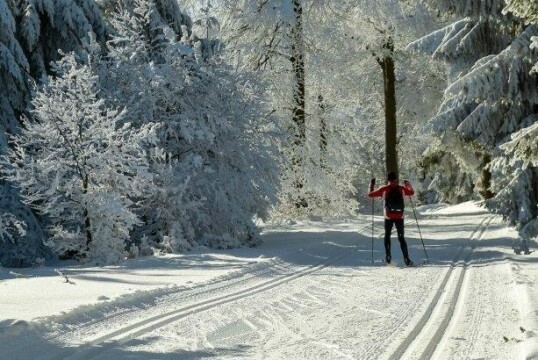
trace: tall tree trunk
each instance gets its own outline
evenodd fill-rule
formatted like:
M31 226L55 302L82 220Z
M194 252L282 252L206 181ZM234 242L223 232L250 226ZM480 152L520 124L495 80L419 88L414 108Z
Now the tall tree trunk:
M532 214L531 214L533 218L538 218L538 167L531 167L530 170L532 179L531 183L530 196L531 207Z
M496 195L491 191L491 179L492 175L487 167L491 160L491 156L486 153L483 155L481 167L482 169L480 183L481 190L479 192L484 199L487 200L492 198Z
M383 71L384 87L385 109L385 123L386 165L387 172L393 172L398 174L397 136L396 98L395 82L396 82L395 74L394 53L394 43L392 37L388 37L383 47L387 53L382 59L381 64Z
M305 64L304 59L303 20L303 10L301 0L293 0L295 20L291 32L291 59L294 77L293 102L293 114L292 119L294 126L292 160L292 173L294 177L293 185L297 193L296 208L308 207L307 201L302 193L304 186L304 166L305 162L304 155L305 151L306 131L305 92Z
M88 210L87 203L86 203L82 206L84 206L83 213L85 223L86 245L86 250L89 251L90 245L92 242L91 222ZM86 195L88 191L88 175L84 175L82 183L83 189L83 194ZM86 198L85 201L87 200Z
M327 143L327 128L325 120L325 106L323 100L323 96L319 94L318 99L319 113L320 129L319 133L320 139L319 137L320 155L320 169L326 169L326 165Z

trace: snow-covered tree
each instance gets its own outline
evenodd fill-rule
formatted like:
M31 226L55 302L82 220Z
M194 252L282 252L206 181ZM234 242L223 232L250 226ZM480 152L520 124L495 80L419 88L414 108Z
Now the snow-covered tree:
M170 251L184 250L198 244L226 247L241 244L256 244L258 231L251 220L254 215L262 216L270 204L273 191L271 181L276 171L270 150L272 140L264 138L267 134L256 92L251 85L252 77L242 76L220 61L219 57L209 58L205 56L202 42L189 36L191 32L187 22L182 29L181 36L165 22L155 21L156 17L152 15L157 9L154 1L136 0L116 14L111 14L111 23L116 32L109 43L108 64L104 67L107 77L102 83L109 102L126 106L125 119L136 124L158 123L162 125L158 133L161 152L150 151L150 166L156 174L154 191L139 212L144 223L137 232L143 237ZM159 40L159 48L154 47L155 40ZM144 29L154 29L152 34Z
M5 241L13 241L15 236L24 236L26 232L25 228L25 224L23 223L13 215L8 213L0 214L0 241L4 242Z
M221 1L220 6L220 13L223 17L223 26L226 30L224 40L229 49L229 56L240 66L244 66L248 69L268 71L278 75L270 79L273 92L279 100L274 100L274 111L283 116L287 139L285 145L288 168L285 176L289 185L289 193L283 200L298 208L308 208L306 194L309 190L305 182L305 167L308 163L306 146L307 136L307 92L306 77L307 69L306 60L305 15L308 11L306 6L312 7L318 4L307 4L302 0L280 0L258 1L241 0L243 1Z
M504 145L502 147L517 159L522 160L525 166L531 165L538 168L538 153L537 149L538 145L536 141L538 137L538 116L537 116L529 121L532 125L512 135L511 141ZM528 23L538 26L538 3L515 0L508 0L504 12L512 12L521 17ZM531 37L531 49L538 53L538 35ZM538 61L530 72L535 74L538 73Z
M52 226L49 230L52 247L59 253L75 253L106 263L117 261L123 256L132 228L140 222L134 212L137 202L144 198L152 181L142 143L154 140L154 130L151 124L136 129L123 119L125 113L106 107L99 94L99 79L92 72L91 65L82 63L71 52L53 66L57 76L39 90L32 101L33 109L30 116L24 119L21 134L14 137L8 160L14 165L7 169L7 179L17 184L26 202L50 219Z
M522 160L511 161L501 147L515 132L522 136L519 143L517 134L512 143L504 147L509 149L525 143L524 138L536 120L536 110L538 103L538 76L530 71L538 59L538 53L531 45L534 37L538 35L537 28L531 25L524 28L521 21L510 14L502 15L504 2L495 0L479 1L438 0L431 4L442 11L447 11L458 16L452 24L411 44L410 48L428 52L435 58L447 62L449 83L444 95L444 100L437 115L430 122L429 128L440 137L441 142L430 150L430 159L436 159L435 153L453 156L452 169L436 167L426 161L426 166L436 170L434 186L444 185L446 189L437 189L446 193L451 188L452 198L463 192L468 199L478 193L484 198L489 199L488 203L491 208L503 214L514 224L522 228L533 222L537 215L535 187L537 176L536 168L524 166Z
M407 53L404 49L407 41L432 29L437 20L423 6L413 7L393 1L366 2L342 2L330 5L329 17L317 16L314 24L320 28L315 37L318 51L309 54L308 60L317 64L308 71L313 75L311 80L331 105L330 128L336 130L329 147L335 161L337 171L345 170L345 174L339 173L338 178L345 179L357 189L360 203L370 204L362 196L371 177L386 177L385 126L387 117L392 123L391 140L392 150L391 163L396 160L395 152L399 153L397 165L402 177L418 178L414 171L415 160L429 141L428 137L417 137L424 119L432 115L432 106L440 101L442 89L439 85L443 78L436 73L437 66L425 57ZM388 83L393 85L392 91L384 92ZM397 132L394 122L397 116L398 120ZM385 103L385 94L390 98Z
M98 8L93 0L63 0L59 1L41 0L25 0L16 2L12 1L0 0L0 70L0 79L3 85L0 90L0 115L2 130L0 137L0 149L5 149L6 143L5 131L14 135L18 129L18 118L27 105L28 95L32 78L38 80L47 74L46 70L50 68L50 62L59 58L58 50L71 51L80 48L83 40L90 33L94 33L97 39L104 44L106 33L106 27L102 19Z
M460 0L438 0L428 4L443 14L451 14L454 22L442 29L436 31L412 43L409 48L426 52L432 55L433 59L444 61L447 65L447 79L450 84L459 84L467 89L467 83L458 81L471 70L484 64L476 61L486 61L488 56L501 52L509 45L520 29L517 21L501 15L503 5L502 1L490 0L479 2ZM451 163L459 165L452 172L465 174L472 183L476 184L482 195L487 198L491 197L490 182L491 175L486 166L491 156L488 151L487 146L483 141L472 141L478 136L490 143L498 141L508 134L497 134L498 127L492 126L483 134L462 134L458 125L463 124L469 132L479 128L475 123L485 111L491 110L492 102L479 105L482 101L473 94L469 96L455 88L450 92L450 87L445 93L445 99L436 116L430 123L430 129L444 137L443 146L439 150L443 153L447 144L449 151L444 154L456 157ZM466 192L458 186L470 183L466 179L458 184L447 181L436 182L446 184L447 188L441 191L447 193L460 194ZM456 179L450 172L437 171L435 178L445 177ZM425 166L434 169L436 165L425 162ZM474 154L474 156L458 157L458 154ZM460 149L462 145L465 149L460 151L452 149ZM467 198L472 197L472 193L467 193ZM498 101L495 106L501 105L502 101ZM482 71L478 69L474 74ZM430 150L430 155L435 151Z
M18 1L0 0L0 84L0 153L5 153L7 146L7 134L17 134L19 126L19 119L29 102L31 85L36 80L40 80L45 76L51 60L58 59L58 50L74 50L79 47L83 38L93 31L104 45L105 25L93 0L64 0L60 1L42 0L24 0ZM2 197L2 209L16 216L19 220L27 225L27 230L24 236L17 236L13 241L0 244L1 262L15 266L32 265L32 258L50 256L49 252L42 245L43 233L38 222L28 207L21 203L20 198L8 182L0 181L1 193L8 195Z
M6 133L15 133L18 127L17 118L17 114L21 113L25 106L25 96L27 92L29 64L17 38L17 28L15 19L10 8L5 0L0 0L0 80L3 85L0 89L0 118L2 121L0 124L0 150L5 151L7 144Z
M377 64L381 74L373 78L379 83L375 88L383 104L384 122L385 172L392 171L398 173L399 166L398 153L401 147L399 142L404 132L398 131L397 120L398 111L402 115L407 104L399 102L406 98L410 100L409 92L404 90L400 91L399 87L409 82L413 68L413 62L418 62L409 53L403 50L408 41L427 30L431 22L431 15L421 4L404 4L398 1L386 0L373 3L365 1L358 6L351 6L348 11L347 38L362 50L362 56L371 64ZM409 103L420 101L420 97L416 95Z
M39 78L50 72L51 63L59 58L58 49L68 52L79 49L82 45L81 41L90 33L94 33L99 42L104 45L107 31L99 9L94 0L22 0L14 10L14 15L19 25L20 42L30 63L30 71L34 78Z
M0 0L0 82L2 86L0 90L0 153L5 153L8 147L7 134L16 132L18 128L17 115L21 113L25 105L25 98L27 93L29 64L16 36L16 23L11 9L6 0ZM23 238L26 233L23 229L25 221L14 216L10 211L18 212L17 210L25 208L20 203L8 201L8 198L2 198L2 204L0 216L0 258L0 263L7 263L11 266L12 260L3 254L10 252L9 249L17 238ZM0 181L1 193L13 191L9 183ZM36 243L34 246L39 247Z
M512 12L518 16L524 19L530 23L538 23L538 3L534 1L522 0L505 0L506 4L506 8L502 11L505 13Z
M0 187L0 197L2 205L0 212L1 224L3 236L3 240L0 240L0 265L10 267L24 267L33 266L51 258L54 254L42 244L46 238L43 232L40 224L29 207L23 204L17 188L5 181L3 186ZM0 168L4 166L0 164Z
M293 157L293 135L298 128L293 121L294 98L293 91L297 89L291 59L293 40L291 31L293 23L294 5L292 1L224 2L225 6L217 7L217 14L224 13L221 29L227 54L240 67L256 68L269 85L267 92L267 112L273 114L286 132L282 155L288 164L282 174L281 206L275 211L291 216L348 214L356 208L355 194L363 188L374 170L377 176L385 176L382 164L382 143L373 143L384 135L372 121L383 127L383 84L382 73L371 52L367 50L365 37L381 39L366 16L357 22L362 9L366 7L382 21L399 22L396 37L411 35L415 30L404 21L417 25L429 23L427 12L416 11L415 18L390 18L399 8L389 15L379 9L390 2L363 2L359 5L356 1L331 2L327 1L303 2L302 25L305 77L305 139L299 154L305 159L298 174L305 184L299 191L294 184L295 174L291 165ZM403 102L395 109L411 121L404 128L411 129L416 118L421 114L411 102ZM403 68L397 72L396 86L404 88L413 77L405 76ZM414 92L423 109L428 109L419 92ZM417 144L416 140L409 144L402 144L412 153ZM309 206L296 208L302 197ZM424 34L418 25L417 34ZM405 98L401 91L398 101ZM436 93L428 90L427 97ZM365 148L374 153L365 154Z

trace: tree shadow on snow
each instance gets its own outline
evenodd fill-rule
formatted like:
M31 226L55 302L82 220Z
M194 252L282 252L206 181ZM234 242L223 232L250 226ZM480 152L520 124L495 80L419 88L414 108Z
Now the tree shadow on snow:
M76 354L80 350L80 346L62 344L46 334L50 334L50 330L38 323L9 319L0 321L0 358L12 360L45 360L63 358ZM82 346L82 350L91 352L96 355L95 359L108 359L121 360L125 359L148 360L191 360L203 358L219 358L226 356L233 358L242 358L251 346L239 344L234 346L205 349L192 351L173 347L169 350L154 352L140 348L146 347L150 349L158 348L154 344L161 339L154 337L148 338L132 340L121 347L116 347L112 344L106 344L107 348L104 352L100 346L90 347Z
M158 359L161 360L198 360L202 358L221 358L225 356L232 358L240 358L246 355L251 346L240 344L228 347L218 347L199 350L188 350L177 348L170 349L166 352L153 352L145 350L139 350L140 347L146 346L150 348L160 347L157 343L161 340L157 337L148 337L148 338L132 340L122 348L113 348L106 351L106 358L115 359L152 360Z
M484 214L470 213L468 217L456 214L452 217L448 217L449 221L441 224L437 223L430 216L419 222L422 235L422 241L414 218L406 218L405 235L411 257L417 265L422 263L426 260L425 247L429 260L426 266L451 266L456 258L462 247L474 247L473 259L469 264L489 264L505 261L507 254L512 254L511 259L515 261L525 261L534 262L538 261L535 257L529 257L526 261L524 255L515 255L512 250L515 240L507 237L480 239L483 228L480 224ZM294 253L282 254L280 259L291 264L301 266L313 266L325 259L329 261L338 253L338 248L342 251L349 247L350 255L331 264L331 267L375 267L384 266L383 262L385 255L383 235L383 218L376 218L374 226L373 251L374 261L372 265L372 229L371 224L358 226L356 232L327 230L323 232L315 232L301 231L291 232L285 231L266 234L267 243L281 242L294 243L303 253L301 257ZM403 262L400 248L394 227L391 238L393 262L399 263ZM490 224L486 227L488 232L494 232L504 228L506 224ZM323 253L319 253L320 248L308 245L324 243ZM265 244L261 244L258 250L264 254ZM456 215L461 217L456 221L452 221ZM490 249L495 247L501 250Z

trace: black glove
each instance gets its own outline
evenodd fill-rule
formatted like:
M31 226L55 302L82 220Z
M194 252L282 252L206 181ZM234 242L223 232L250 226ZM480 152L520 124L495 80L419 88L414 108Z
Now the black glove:
M409 186L410 184L409 180L403 180L403 182L405 186Z
M375 185L376 179L374 178L372 178L370 182L370 186L372 189Z

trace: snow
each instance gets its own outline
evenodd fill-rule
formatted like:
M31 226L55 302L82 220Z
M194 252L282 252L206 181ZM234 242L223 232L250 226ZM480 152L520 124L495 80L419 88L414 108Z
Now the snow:
M262 235L264 243L258 247L221 250L199 247L186 254L154 256L125 261L119 266L93 267L60 262L35 269L0 269L0 353L7 359L235 359L239 358L274 359L404 359L433 358L538 359L538 292L535 284L538 274L537 254L516 255L511 247L518 243L516 230L504 226L501 218L488 213L479 203L469 202L454 206L444 204L423 206L417 209L423 238L430 261L425 263L425 255L412 212L406 214L406 234L412 259L420 266L403 268L400 250L393 235L393 266L383 266L382 217L375 216L374 264L371 257L371 216L362 215L352 220L336 222L309 221L265 226Z
M267 261L265 258L252 259L241 253L241 249L235 251L237 255L229 255L222 253L208 253L207 248L201 247L186 255L161 255L129 260L119 266L92 267L75 265L66 267L59 263L57 267L45 267L30 269L0 269L0 302L2 306L2 320L9 319L28 321L43 317L66 313L84 305L94 305L106 300L111 301L126 295L146 291L165 292L166 289L188 288L199 282L206 283L220 279L247 265ZM66 283L65 278L58 275L57 269L75 284Z
M459 204L451 206L447 204L438 203L440 204L425 205L417 208L417 210L420 214L427 215L452 215L475 214L482 214L488 212L479 203L472 201L468 201Z

